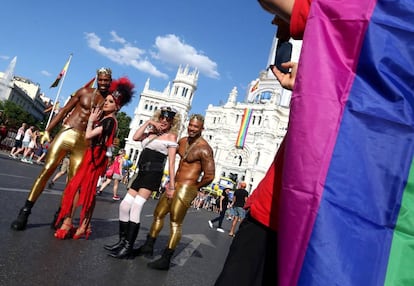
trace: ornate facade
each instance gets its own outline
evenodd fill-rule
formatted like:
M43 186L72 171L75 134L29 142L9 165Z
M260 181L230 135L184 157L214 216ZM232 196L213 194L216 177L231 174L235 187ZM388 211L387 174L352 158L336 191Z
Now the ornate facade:
M189 66L181 67L180 65L175 78L172 83L168 83L165 89L161 92L150 89L150 83L149 78L146 82L143 90L140 95L140 101L134 112L134 117L131 122L129 135L126 141L125 149L134 165L138 160L139 155L142 150L141 143L132 140L133 135L139 127L146 121L152 117L154 111L163 106L169 106L177 110L177 112L181 115L182 123L181 132L184 132L186 126L185 121L191 108L192 102L197 86L199 72L195 69L190 69ZM180 133L178 137L182 137Z
M247 93L243 101L238 102L238 92L236 86L232 89L225 104L220 106L209 105L205 115L205 128L203 135L213 148L216 166L216 178L213 182L218 183L222 176L233 178L239 181L246 181L249 193L254 189L266 173L287 130L291 92L283 89L270 71L266 70L259 72L259 77L250 82ZM180 137L185 136L188 116L193 98L197 88L198 70L190 71L188 67L180 67L172 86L169 83L163 92L149 90L149 79L141 94L141 98L131 124L131 128L126 145L126 150L135 164L141 151L141 144L132 141L132 136L140 125L151 117L154 111L161 106L166 105L176 108L181 115L183 120L182 132ZM267 66L275 62L275 53L277 45L277 38L275 37L271 48ZM292 59L297 61L300 51L301 41L292 41L293 46Z

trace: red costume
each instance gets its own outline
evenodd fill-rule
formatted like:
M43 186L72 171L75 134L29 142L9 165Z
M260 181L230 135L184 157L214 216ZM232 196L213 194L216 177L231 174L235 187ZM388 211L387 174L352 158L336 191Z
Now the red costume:
M117 127L117 123L116 119L112 117L108 117L96 123L94 127L102 126L103 130L101 135L92 139L91 145L87 150L84 156L84 158L78 170L72 179L70 180L65 189L60 212L56 222L57 227L64 218L71 216L74 199L78 190L79 192L79 198L76 206L83 206L80 215L80 223L84 220L86 215L91 213L95 204L96 188L98 179L105 171L109 157L106 156L107 148L112 146Z

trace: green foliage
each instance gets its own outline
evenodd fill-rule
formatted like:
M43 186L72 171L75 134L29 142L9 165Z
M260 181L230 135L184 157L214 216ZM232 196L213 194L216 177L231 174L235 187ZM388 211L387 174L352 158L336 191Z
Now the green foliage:
M31 125L35 126L40 129L42 126L43 122L39 122L30 114L18 105L13 102L7 100L5 101L0 101L0 110L4 110L4 115L7 120L8 124L7 124L9 128L18 129L24 121L26 124Z
M129 127L132 119L125 113L123 112L119 112L117 115L118 127L117 138L119 138L120 142L118 147L121 149L125 147L125 140L128 136L129 132Z

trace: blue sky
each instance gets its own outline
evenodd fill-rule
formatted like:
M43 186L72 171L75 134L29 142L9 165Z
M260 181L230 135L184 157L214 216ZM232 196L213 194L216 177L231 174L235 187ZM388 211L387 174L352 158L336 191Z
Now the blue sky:
M162 91L170 81L174 79L178 66L187 64L200 70L198 85L191 112L205 114L208 104L218 105L221 100L225 102L234 85L238 90L238 101L244 101L247 85L266 67L272 40L276 27L270 24L273 17L259 6L256 0L212 0L206 1L184 0L177 1L163 0L127 0L49 1L15 0L2 3L0 22L3 33L0 48L0 71L5 71L13 57L17 56L15 75L21 76L40 84L42 91L53 100L56 96L58 88L48 89L72 53L73 57L63 84L59 100L63 103L69 95L91 79L99 67L110 67L113 71L113 77L128 76L136 85L136 95L134 100L122 110L132 117L145 81L150 78L150 89Z

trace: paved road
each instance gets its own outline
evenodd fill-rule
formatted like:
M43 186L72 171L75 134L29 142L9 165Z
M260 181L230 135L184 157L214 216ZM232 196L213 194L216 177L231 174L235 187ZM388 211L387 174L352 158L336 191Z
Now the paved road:
M220 271L232 239L225 233L220 233L209 228L207 222L214 214L205 210L190 209L184 222L182 239L175 253L172 266L169 271L159 271L150 269L145 266L152 259L141 257L130 260L119 260L108 257L102 245L116 241L118 225L117 219L119 202L113 202L109 186L98 199L92 223L93 232L89 240L69 240L61 241L54 238L50 223L59 203L65 180L61 177L52 190L46 189L40 197L32 211L26 231L17 232L10 229L10 224L24 203L34 179L40 172L41 166L28 164L8 158L6 154L0 153L0 286L56 285L61 286L85 285L92 286L152 285L159 286L186 285L212 286ZM137 239L136 246L144 241L152 220L152 213L157 201L149 200L145 206L142 215L141 229ZM165 226L156 243L154 258L161 254L168 240L169 226L167 218ZM226 221L223 226L227 231L230 227L230 222ZM121 197L125 194L126 188L122 186L120 192Z

